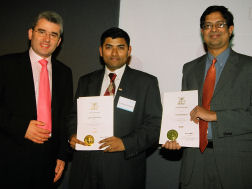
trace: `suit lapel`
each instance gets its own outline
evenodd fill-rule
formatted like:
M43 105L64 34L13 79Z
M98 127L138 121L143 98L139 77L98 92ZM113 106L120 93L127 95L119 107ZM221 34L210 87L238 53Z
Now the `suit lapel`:
M88 84L88 90L89 96L100 96L102 84L104 76L105 70L106 69L101 69L103 70L100 70L96 72L95 73L91 78Z
M128 86L130 82L129 80L130 78L131 67L130 69L126 64L126 67L121 79L120 83L118 87L114 102L118 102L119 97L122 96L126 96L123 94L127 93ZM116 106L116 103L115 104Z
M56 61L52 58L51 62L52 60L52 98L51 102L52 114L54 111L55 106L56 108L57 87L58 86L57 81L59 79L58 77L57 70L58 72L57 65ZM58 97L60 96L59 94Z
M196 76L198 83L199 89L198 87L199 101L201 105L202 99L203 88L204 82L204 78L206 63L206 58L207 56L206 55L204 56L203 57L199 59L198 66L195 68L197 69L196 72Z
M15 69L18 70L26 70L23 72L19 72L17 73L16 77L20 78L19 79L20 82L21 80L21 85L17 87L22 87L25 92L25 98L30 100L28 101L32 103L30 105L32 106L33 112L35 112L34 116L36 117L36 100L34 82L33 75L30 58L29 56L29 52L25 52L27 53L24 53L24 58L21 58L22 62L20 61L21 64L19 64L20 66L20 68ZM19 73L23 74L24 73L24 75L18 76L19 74Z
M235 65L238 61L238 57L236 53L233 51L231 51L229 58L228 58L226 63L224 67L218 82L215 89L212 99L213 100L218 93L224 89L222 89L227 83L227 82L231 81L234 76L236 73L238 69L236 69L236 65Z

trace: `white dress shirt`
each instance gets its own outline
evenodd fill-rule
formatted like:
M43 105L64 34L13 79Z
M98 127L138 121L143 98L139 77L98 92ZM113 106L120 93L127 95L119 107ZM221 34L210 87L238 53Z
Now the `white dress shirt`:
M103 96L110 83L110 80L109 73L115 73L117 75L114 82L115 84L115 93L114 97L115 96L119 85L123 74L125 70L126 66L127 65L125 65L120 68L114 71L113 72L108 69L106 65L105 68L105 72L102 85L100 96Z
M43 58L36 54L32 48L30 48L29 53L31 64L33 75L34 84L36 99L36 104L38 100L39 86L40 76L40 72L42 67L40 63L38 61L42 59L44 59ZM52 69L51 56L45 59L48 61L47 67L49 76L50 88L51 94L52 92Z

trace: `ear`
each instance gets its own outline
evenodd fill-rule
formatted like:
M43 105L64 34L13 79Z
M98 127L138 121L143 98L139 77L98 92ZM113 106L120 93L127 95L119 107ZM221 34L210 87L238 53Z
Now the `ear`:
M201 32L202 37L203 35L204 30L203 29L200 30Z
M102 49L101 45L100 47L99 45L99 51L101 58L103 56Z
M133 47L129 46L128 51L128 56L132 55L131 54L132 48Z
M233 32L234 28L234 26L232 25L228 28L229 34L229 36L231 36Z
M32 39L33 31L31 28L28 30L28 37L30 41Z
M61 36L58 41L57 46L58 47L61 41Z

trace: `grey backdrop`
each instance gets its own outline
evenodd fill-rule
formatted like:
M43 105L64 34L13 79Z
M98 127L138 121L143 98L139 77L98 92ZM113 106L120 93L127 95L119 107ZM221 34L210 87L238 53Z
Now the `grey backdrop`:
M44 10L53 10L62 15L64 22L64 31L63 42L57 54L57 58L73 69L74 93L76 89L78 78L82 75L100 68L98 49L99 45L99 39L102 32L106 29L113 26L118 26L120 1L116 0L53 0L33 1L29 0L25 1L19 1L9 1L0 6L0 55L11 53L24 51L28 49L27 31L35 15ZM147 172L146 189L179 189L178 181L181 153L180 151L176 152L153 148L149 150L147 162ZM67 189L68 176L70 163L69 164L59 185L58 189Z

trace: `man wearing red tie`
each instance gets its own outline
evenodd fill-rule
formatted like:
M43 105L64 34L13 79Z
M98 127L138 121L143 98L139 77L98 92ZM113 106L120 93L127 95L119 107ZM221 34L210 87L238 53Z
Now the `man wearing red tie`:
M0 176L1 180L0 187L15 188L55 188L54 184L61 176L65 166L65 162L67 158L67 152L68 146L64 118L70 108L72 101L72 74L71 69L55 59L52 54L59 45L61 41L61 36L63 32L63 22L61 16L54 12L50 11L46 11L39 14L36 18L33 25L28 31L28 36L31 44L30 48L27 52L14 54L5 55L0 57L0 142L1 147L0 168Z
M233 36L234 25L232 13L224 6L210 6L204 12L201 17L200 22L202 36L207 48L206 54L184 65L183 70L182 90L199 90L199 105L194 108L190 114L192 122L199 123L200 143L200 149L196 148L184 148L183 155L180 179L182 189L247 189L252 188L252 121L252 57L240 54L233 51L230 46L230 41ZM176 141L172 142L168 141L162 146L168 149L181 149L180 145Z
M149 74L136 70L130 68L127 64L131 52L130 39L127 33L123 30L119 28L110 28L103 33L101 37L99 52L105 64L105 68L83 76L79 80L78 87L75 98L81 97L110 95L114 96L114 135L100 141L101 147L105 149L102 151L75 151L73 157L70 173L70 184L69 188L80 189L90 188L95 189L141 189L145 188L146 163L146 150L158 142L161 120L161 101L157 78ZM77 116L76 99L75 105L68 121L70 141L71 146L74 148L76 143L86 144L76 138ZM135 102L134 108L120 108L119 102L123 97L124 103Z

